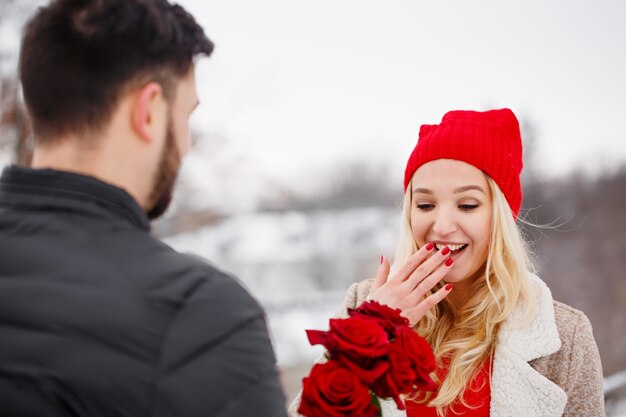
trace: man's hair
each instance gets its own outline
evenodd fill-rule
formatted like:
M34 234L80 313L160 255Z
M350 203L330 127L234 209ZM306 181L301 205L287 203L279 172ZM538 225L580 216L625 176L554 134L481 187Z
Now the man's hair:
M179 5L172 5L165 0L53 0L50 4L40 9L29 21L24 30L19 62L19 68L25 101L33 123L33 127L40 143L49 143L64 134L87 134L101 131L109 121L121 95L130 88L152 81L160 83L167 101L173 98L178 81L190 71L195 55L211 55L214 46L195 19Z

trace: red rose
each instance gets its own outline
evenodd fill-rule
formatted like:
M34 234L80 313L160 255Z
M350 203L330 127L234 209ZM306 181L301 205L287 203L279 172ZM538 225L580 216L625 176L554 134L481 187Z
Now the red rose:
M388 372L387 372L373 384L372 389L375 394L383 398L393 398L399 410L405 410L404 404L399 395L413 393L416 376L411 362L399 343L392 342L387 356L390 367Z
M348 309L348 314L352 317L363 317L372 319L378 322L378 324L386 330L391 337L395 332L396 327L401 326L408 326L409 322L405 317L401 316L401 310L397 309L393 309L385 305L380 304L375 301L366 301L355 309Z
M303 390L298 413L308 417L341 417L345 416L356 417L375 417L379 411L373 404L369 391L355 375L335 361L331 360L324 364L318 364L313 367L308 377L303 379Z
M361 359L357 361L345 355L339 353L335 355L335 359L356 375L359 379L365 383L370 384L381 377L382 375L386 373L389 368L389 363L384 358Z
M429 374L436 369L436 360L430 346L426 340L409 327L398 327L396 333L396 337L394 342L407 356L416 377L414 385L417 390L428 391L435 391L436 385Z
M389 345L389 339L384 329L374 321L358 317L343 319L331 319L329 335L335 348L339 350L341 353L354 358L368 358L384 356L387 353Z
M376 321L359 317L353 317L345 319L330 319L330 330L326 332L313 330L306 330L311 345L321 344L327 348L331 358L335 358L359 376L364 382L369 383L379 378L388 368L388 364L380 359L386 355L390 344L387 333Z

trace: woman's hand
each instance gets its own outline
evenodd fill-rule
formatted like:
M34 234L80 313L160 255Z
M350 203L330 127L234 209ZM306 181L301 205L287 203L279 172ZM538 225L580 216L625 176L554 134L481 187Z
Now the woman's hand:
M453 264L453 260L449 258L450 251L447 247L434 253L434 244L429 243L416 252L394 276L389 277L390 265L387 259L383 257L381 264L367 299L376 301L389 307L401 310L401 314L408 319L411 326L415 325L427 312L445 298L452 291L452 284L448 284L433 294L425 298L424 297L438 282L442 280Z

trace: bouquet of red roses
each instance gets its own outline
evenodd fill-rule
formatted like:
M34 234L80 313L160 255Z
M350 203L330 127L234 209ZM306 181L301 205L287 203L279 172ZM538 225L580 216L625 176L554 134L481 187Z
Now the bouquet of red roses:
M436 386L429 375L437 367L430 345L409 326L408 320L400 315L400 311L372 301L367 301L355 309L348 309L349 319L331 319L329 331L306 330L311 345L322 344L327 350L327 362L313 366L309 376L303 379L303 392L298 412L307 417L375 417L381 413L378 398L393 398L398 408L404 411L405 407L401 395L422 391L432 391Z

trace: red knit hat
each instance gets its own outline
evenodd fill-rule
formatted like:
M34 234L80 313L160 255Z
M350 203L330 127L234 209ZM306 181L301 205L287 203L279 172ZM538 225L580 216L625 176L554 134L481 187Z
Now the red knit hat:
M522 159L522 144L518 120L509 108L483 112L471 111L453 111L446 113L439 125L424 125L420 127L418 142L408 161L405 173L404 186L405 193L409 182L417 169L425 163L439 159L451 159L466 162L485 172L496 182L506 198L515 218L517 218L522 203L522 192L520 182L520 174L523 166Z

